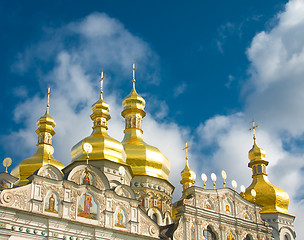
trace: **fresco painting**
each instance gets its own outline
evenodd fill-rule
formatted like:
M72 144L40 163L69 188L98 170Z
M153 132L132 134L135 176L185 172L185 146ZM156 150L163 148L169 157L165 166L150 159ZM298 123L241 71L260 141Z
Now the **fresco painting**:
M128 219L127 215L123 209L119 208L118 208L115 213L115 217L114 226L117 227L122 228L126 228L127 224L127 217Z
M57 214L58 212L59 206L59 202L57 197L56 194L55 194L51 192L52 193L50 193L46 196L45 201L44 211L46 212L55 213Z
M97 210L98 208L96 203L92 195L88 193L84 193L86 194L83 194L78 203L78 212L77 216L92 219L97 220Z

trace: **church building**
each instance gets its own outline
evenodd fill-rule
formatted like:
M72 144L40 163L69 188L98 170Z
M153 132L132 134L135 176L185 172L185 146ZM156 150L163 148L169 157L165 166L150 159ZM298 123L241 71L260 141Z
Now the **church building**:
M36 151L33 156L25 159L9 173L7 171L0 173L0 239L16 240L21 239L63 239L67 240L120 239L137 240L142 239L213 240L292 240L296 238L293 225L295 217L288 213L289 198L286 192L270 183L267 177L266 168L268 164L264 150L257 146L254 124L253 148L249 151L249 160L248 167L252 169L252 184L239 193L234 189L226 187L220 188L215 187L216 176L211 177L214 183L214 189L195 186L196 173L190 169L186 145L185 169L181 170L182 197L177 202L172 202L172 195L175 188L169 181L170 162L159 149L144 142L142 124L145 114L145 101L137 92L135 86L135 66L133 62L133 84L130 94L122 101L123 109L121 114L125 121L124 137L122 141L112 138L107 131L110 118L109 107L103 96L102 82L104 78L102 73L99 99L92 105L92 133L74 145L71 151L71 160L67 167L53 157L54 150L52 143L56 123L50 114L49 91L46 112L38 121ZM11 163L11 159L5 159L4 164L7 168Z

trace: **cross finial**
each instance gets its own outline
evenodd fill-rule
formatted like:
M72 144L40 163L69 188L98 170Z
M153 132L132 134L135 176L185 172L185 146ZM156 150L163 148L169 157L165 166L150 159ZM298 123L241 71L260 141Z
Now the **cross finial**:
M133 77L132 81L133 83L133 87L135 84L135 68L136 70L135 63L135 59L133 59L133 63L132 68Z
M102 91L103 87L103 80L104 80L106 76L104 76L103 68L101 72L101 77L99 81L100 83L100 98L102 98L102 97L103 89Z
M186 160L188 160L188 148L192 147L190 145L189 147L186 140L186 144L185 148L182 149L186 151Z
M48 112L50 104L49 105L50 99L50 95L52 92L50 88L51 87L48 87L47 100L47 112Z
M252 124L252 128L248 129L251 131L252 129L253 133L253 139L256 140L256 137L255 130L258 126L259 125L255 125L255 121L253 119Z

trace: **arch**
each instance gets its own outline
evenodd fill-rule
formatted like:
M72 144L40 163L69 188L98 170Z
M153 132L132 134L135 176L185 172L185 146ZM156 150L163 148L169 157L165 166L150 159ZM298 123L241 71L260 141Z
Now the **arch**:
M44 198L43 208L43 212L46 213L55 214L59 214L61 209L61 203L60 198L58 193L52 190L51 190L47 192Z
M86 171L87 172L88 172L93 176L94 180L93 184L90 184L102 190L109 189L110 189L110 185L108 180L104 173L97 168L91 165L79 165L74 168L68 173L67 174L65 178L70 181L75 182L75 183L80 185L83 184L83 177Z
M59 180L63 180L63 172L53 165L49 164L47 164L38 169L34 174L40 176L50 179Z
M218 239L217 235L210 225L208 225L203 231L203 235L206 240L216 240Z
M292 240L296 238L296 235L292 228L291 228L287 226L282 226L279 231L279 235L282 236L286 237L285 236L286 234L288 238L289 236L291 240Z
M95 197L94 193L90 192L84 192L79 198L77 204L77 217L80 217L89 219L94 220L98 220L99 218L99 204Z
M164 214L165 218L165 224L168 225L172 224L173 222L172 216L171 216L169 212L167 212Z
M150 208L147 213L148 213L148 215L151 219L155 220L155 222L159 225L164 225L162 224L163 222L163 216L159 209L155 208Z
M129 186L125 185L119 185L113 190L115 191L117 195L129 198L135 199L135 194L134 192Z
M284 236L284 240L291 240L291 238L289 234L287 233L285 233Z
M253 240L253 239L252 235L248 234L246 234L244 238L241 240Z

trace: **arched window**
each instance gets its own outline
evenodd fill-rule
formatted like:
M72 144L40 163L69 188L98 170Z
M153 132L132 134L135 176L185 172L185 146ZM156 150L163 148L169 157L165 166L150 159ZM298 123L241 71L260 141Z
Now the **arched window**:
M291 239L289 235L290 234L285 234L284 236L284 240L290 240Z
M252 239L248 233L243 240L252 240Z
M158 214L154 213L151 218L152 218L153 221L157 223L157 215Z
M203 234L206 240L216 240L216 237L214 233L210 227L208 226L206 230L204 230Z

